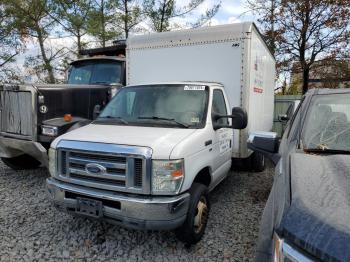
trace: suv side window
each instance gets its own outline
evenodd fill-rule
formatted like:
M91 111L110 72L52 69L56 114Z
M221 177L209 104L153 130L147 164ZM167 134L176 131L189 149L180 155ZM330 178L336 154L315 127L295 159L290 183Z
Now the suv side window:
M224 97L222 90L216 89L214 90L213 91L212 112L212 116L216 114L221 115L227 115L227 109ZM228 119L229 118L222 118L218 120L218 123L223 124L229 124ZM214 122L214 121L212 117L212 122Z
M287 137L290 138L290 136L292 129L295 129L295 125L293 125L298 115L298 117L300 117L299 114L300 114L299 112L302 105L304 101L304 97L303 97L300 102L297 108L294 113L292 118L289 122L288 127L288 132ZM286 129L285 133L287 131Z

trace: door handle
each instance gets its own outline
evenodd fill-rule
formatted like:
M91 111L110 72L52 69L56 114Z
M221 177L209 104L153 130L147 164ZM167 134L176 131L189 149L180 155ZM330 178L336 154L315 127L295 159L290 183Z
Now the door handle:
M205 146L208 146L212 144L212 140L209 140L205 142Z

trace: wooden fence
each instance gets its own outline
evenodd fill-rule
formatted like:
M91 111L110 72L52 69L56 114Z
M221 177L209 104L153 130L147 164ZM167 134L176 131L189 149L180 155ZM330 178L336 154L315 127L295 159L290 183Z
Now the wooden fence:
M275 96L274 109L274 116L273 131L278 133L279 137L281 137L283 133L284 129L284 125L279 121L278 120L278 116L281 114L285 114L288 108L293 101L301 99L301 95L277 95L279 96Z

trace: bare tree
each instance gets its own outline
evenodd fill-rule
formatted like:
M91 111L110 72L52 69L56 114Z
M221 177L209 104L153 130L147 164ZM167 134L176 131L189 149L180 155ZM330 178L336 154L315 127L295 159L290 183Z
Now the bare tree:
M116 21L116 25L123 33L125 38L128 38L129 34L129 32L135 28L144 18L144 14L142 5L140 0L116 0L117 4L116 5L116 15L117 19Z
M282 31L281 38L281 49L285 54L284 61L295 60L299 61L302 74L303 83L302 88L302 94L306 93L308 89L309 76L311 68L317 60L328 59L331 57L335 58L340 51L348 45L350 34L349 28L350 10L350 0L320 0L308 1L284 0L282 3L278 21L280 27Z
M277 47L280 33L276 27L276 25L281 4L281 0L247 0L247 6L252 13L258 16L258 21L260 25L263 30L263 34L265 37L265 39L273 54L275 54L276 48Z
M48 10L54 12L48 12L49 15L62 27L64 31L74 36L76 42L77 52L77 56L85 45L82 39L87 33L88 21L89 14L92 8L92 0L53 0L53 10Z
M279 69L286 69L299 68L302 75L302 93L307 92L309 79L310 70L316 61L333 58L334 59L348 46L350 33L350 0L315 0L311 1L299 0L271 0L267 1L257 0L248 0L251 9L259 15L262 24L269 43L276 55ZM298 61L299 65L295 66L295 61Z
M108 41L116 39L121 33L115 26L116 22L116 14L115 16L116 8L116 2L113 0L93 0L92 4L93 8L90 12L88 20L88 33L97 39L102 47L105 47Z
M191 0L187 5L183 6L178 6L176 0L144 0L144 9L151 21L151 26L154 31L160 32L167 31L171 30L174 25L171 21L175 18L190 16L192 12L199 8L200 5L203 4L204 0ZM208 9L193 23L188 24L191 27L198 27L202 25L213 17L217 12L221 4L222 3L218 1L215 5Z
M17 30L18 34L25 39L35 39L39 46L40 52L40 56L37 56L38 62L47 74L46 82L53 83L55 82L54 68L53 67L52 62L61 50L54 52L52 50L48 50L45 44L51 32L55 26L55 22L48 14L48 10L52 9L51 3L47 0L3 0L5 10L14 20L14 26Z
M1 45L0 54L0 81L5 81L9 78L13 79L13 71L10 65L14 62L16 57L20 52L22 47L21 42L18 37L14 33L15 30L14 25L14 21L12 17L8 13L5 9L4 5L0 3L0 47Z

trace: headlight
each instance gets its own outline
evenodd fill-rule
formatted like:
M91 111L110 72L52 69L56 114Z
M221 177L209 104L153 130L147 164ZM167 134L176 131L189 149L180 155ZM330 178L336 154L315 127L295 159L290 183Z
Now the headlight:
M51 175L51 176L55 176L57 171L57 151L55 149L51 148L49 150L49 171Z
M181 188L184 178L184 160L153 160L152 165L152 192L155 194L177 194Z
M43 135L52 136L57 136L58 134L58 129L57 127L49 126L42 126L42 133Z
M292 262L299 261L308 262L312 262L315 260L313 260L307 255L302 253L297 249L286 243L284 239L280 238L275 232L274 237L274 262Z

